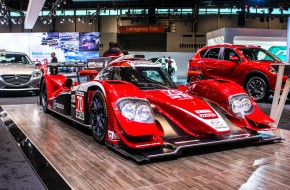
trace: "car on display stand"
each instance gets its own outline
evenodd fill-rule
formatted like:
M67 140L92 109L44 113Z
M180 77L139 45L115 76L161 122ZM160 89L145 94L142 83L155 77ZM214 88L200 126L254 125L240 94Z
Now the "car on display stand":
M36 94L40 93L39 92L39 83L43 73L38 67L39 63L35 63L31 60L27 54L19 52L15 52L0 50L0 91L32 91Z
M268 51L258 46L252 46L224 44L219 44L217 45L212 45L206 46L198 50L196 54L189 60L188 65L187 81L190 82L203 79L222 79L231 80L241 85L254 100L258 102L261 102L268 99L269 95L274 92L277 76L278 66L272 64L279 64L283 63L280 59ZM282 81L284 85L288 77L289 76L284 76ZM196 75L197 70L201 74Z
M96 59L96 63L103 62L105 66L99 73L95 70L84 69L87 65L59 64L49 64L49 67L61 67L65 66L76 67L77 71L75 76L66 76L60 73L53 75L46 74L41 78L39 102L44 113L52 112L60 115L72 121L90 129L94 138L98 143L105 144L120 153L137 161L149 160L155 158L173 155L181 154L183 149L229 143L237 143L248 141L257 143L266 142L278 142L282 139L272 119L262 112L254 101L245 91L242 87L234 82L226 80L202 80L190 83L186 85L176 86L167 72L153 62L145 60L143 55L125 55L112 59L111 57Z
M170 59L171 61L171 66L172 66L170 70L168 72L168 66L167 61L168 63L168 58L152 58L148 59L148 60L153 62L163 68L172 76L174 76L177 71L177 65L174 59Z

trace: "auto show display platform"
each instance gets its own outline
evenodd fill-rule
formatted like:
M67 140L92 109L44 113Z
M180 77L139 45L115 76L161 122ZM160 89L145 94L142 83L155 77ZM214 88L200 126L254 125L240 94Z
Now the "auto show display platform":
M181 156L177 156L155 160L149 162L137 163L117 153L104 145L100 145L92 138L91 131L54 114L46 114L42 112L41 107L33 104L27 104L23 105L7 105L2 107L8 114L3 120L8 130L13 125L19 128L30 142L35 146L42 155L64 180L70 188L75 189L190 189L290 189L290 131L286 130L281 130L282 137L285 139L280 143L270 143L262 145L245 144L239 145L223 145L207 147L195 149L187 149ZM30 164L35 168L35 163ZM21 149L21 143L17 143Z

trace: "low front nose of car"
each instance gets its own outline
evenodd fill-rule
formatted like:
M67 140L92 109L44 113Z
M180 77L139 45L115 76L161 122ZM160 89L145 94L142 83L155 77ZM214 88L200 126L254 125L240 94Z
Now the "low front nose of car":
M192 96L177 90L173 91L167 91L157 92L149 98L151 104L155 105L159 113L161 113L166 119L171 121L178 128L191 135L196 136L200 136L206 134L220 135L225 134L230 132L230 129L227 124L221 116L208 104L197 96ZM165 128L164 131L168 131ZM166 127L165 125L161 127Z

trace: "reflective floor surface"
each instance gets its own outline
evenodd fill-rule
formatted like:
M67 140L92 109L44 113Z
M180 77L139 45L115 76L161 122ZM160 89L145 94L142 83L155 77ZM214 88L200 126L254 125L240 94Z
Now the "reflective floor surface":
M28 105L10 105L2 106L8 113L11 118L20 129L48 161L57 172L70 187L76 189L224 189L290 189L290 131L286 130L281 130L282 135L285 139L282 143L259 145L246 144L238 145L228 145L186 150L183 155L169 158L156 160L147 163L139 164L123 156L118 154L105 146L97 144L91 136L90 131L53 114L44 114L37 105L26 104Z

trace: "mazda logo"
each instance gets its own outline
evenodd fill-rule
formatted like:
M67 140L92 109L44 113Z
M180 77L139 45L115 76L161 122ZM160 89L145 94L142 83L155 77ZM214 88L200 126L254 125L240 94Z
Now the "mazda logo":
M15 76L15 79L18 79L20 77L17 73Z

